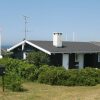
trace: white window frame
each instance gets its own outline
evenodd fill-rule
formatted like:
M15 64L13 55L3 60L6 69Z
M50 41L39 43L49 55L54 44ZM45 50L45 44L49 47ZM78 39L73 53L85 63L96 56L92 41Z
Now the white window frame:
M98 62L100 62L100 53L98 53Z

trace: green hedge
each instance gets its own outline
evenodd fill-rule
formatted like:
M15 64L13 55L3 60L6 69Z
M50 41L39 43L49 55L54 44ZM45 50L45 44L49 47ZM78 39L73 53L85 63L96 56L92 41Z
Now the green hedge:
M21 91L23 90L22 83L23 81L21 80L25 79L31 81L29 80L34 81L35 81L35 80L41 83L49 84L53 85L57 85L72 86L94 86L98 84L100 84L100 69L91 68L81 69L71 69L67 70L62 67L58 67L45 65L41 65L41 66L37 68L34 64L30 64L25 61L17 60L18 59L5 58L7 59L2 59L0 60L0 64L1 64L5 65L6 71L5 80L5 84L6 88L10 89L14 91ZM1 82L0 80L0 84L1 86Z
M66 70L60 67L60 68L55 67L51 67L47 68L45 66L45 68L39 75L38 80L40 83L44 83L54 85L58 85L73 86L93 86L97 84L100 84L100 69L97 69L89 68L78 70L80 69L74 69Z

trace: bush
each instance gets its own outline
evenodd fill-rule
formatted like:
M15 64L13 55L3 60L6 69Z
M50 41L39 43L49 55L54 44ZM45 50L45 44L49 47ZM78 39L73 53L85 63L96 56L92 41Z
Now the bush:
M13 91L22 91L23 89L22 84L21 86L22 83L21 78L22 77L18 76L19 75L14 72L9 72L11 73L7 73L5 77L5 87Z
M26 63L27 62L20 62L20 68L19 66L20 70L19 68L20 73L19 71L21 77L24 79L32 81L37 80L38 76L38 69L35 65Z
M6 88L11 89L13 91L22 91L22 81L23 79L34 80L37 78L36 71L36 67L33 65L27 63L27 62L15 59L7 58L6 59L2 59L0 60L0 64L4 64L5 65L6 73L5 78L5 82Z
M60 85L75 86L93 86L100 83L100 71L99 69L97 70L92 68L80 69L82 70L76 69L72 69L66 70L60 67L60 68L55 67L51 67L47 68L47 67L43 67L44 69L43 68L43 72L40 73L38 79L38 80L40 83L44 83L54 85Z
M27 58L28 63L36 65L38 67L45 64L49 64L50 60L49 61L49 56L46 54L42 52L38 51L37 52L35 51L28 53Z
M2 54L3 58L9 58L13 57L12 54L13 56L13 52L8 52L4 50L3 49Z
M22 80L25 79L33 81L38 80L38 82L47 84L56 85L74 86L93 86L97 84L100 84L100 69L90 68L82 69L78 70L80 69L72 69L66 70L62 67L58 67L46 65L41 65L38 69L34 64L30 64L25 61L17 60L18 59L5 58L7 59L2 59L0 60L0 64L4 64L6 69L5 82L5 84L6 88L11 89L13 91L22 91L23 87L22 86ZM0 80L0 84L1 86L1 82Z
M0 60L0 64L3 64L5 67L6 72L5 75L5 87L12 90L13 91L22 91L22 84L21 86L22 82L19 72L18 67L19 67L19 63L18 62L20 61L9 58L5 58L7 59L2 59Z
M47 69L45 70L39 74L38 81L41 83L45 83L53 85L61 85L65 82L62 81L65 79L67 79L66 70L64 68L58 67L48 67L50 68L44 67Z

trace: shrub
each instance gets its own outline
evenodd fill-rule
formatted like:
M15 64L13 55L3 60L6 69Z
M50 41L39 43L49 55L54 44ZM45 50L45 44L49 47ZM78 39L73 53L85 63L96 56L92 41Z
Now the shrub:
M38 70L36 66L32 64L29 64L25 62L23 63L24 62L19 63L21 64L19 68L21 69L19 69L21 77L25 79L30 80L32 81L37 80L38 76L37 77L38 73Z
M5 58L11 58L13 54L13 52L8 52L4 50L2 52L2 56Z
M99 69L97 70L92 68L80 69L82 70L76 69L72 69L66 70L60 67L60 68L55 67L51 67L47 68L48 67L42 67L45 68L41 71L44 71L40 73L38 79L38 80L40 83L44 83L54 85L60 85L75 86L93 86L100 83L100 71Z
M10 72L6 74L5 79L5 87L13 91L22 91L23 89L22 84L21 86L22 82L20 75L19 77L17 73L13 72Z
M62 81L67 78L66 70L62 68L56 67L51 67L47 68L46 66L46 70L45 70L39 74L39 76L38 81L42 83L45 83L53 85L61 85L65 82Z
M38 70L40 75L41 72L45 72L50 69L50 66L48 65L43 65L41 66L40 67Z
M33 64L37 66L38 68L40 65L49 64L50 60L49 61L49 56L46 54L42 52L38 51L34 51L29 53L28 53L27 57L27 61L31 64Z
M41 65L38 69L34 64L30 64L25 61L17 60L18 59L5 58L7 59L2 59L0 60L0 64L4 64L6 69L5 82L6 88L8 88L14 91L22 91L22 88L23 90L21 83L22 85L22 79L25 79L33 81L38 80L38 82L47 84L56 85L74 86L93 86L97 84L100 84L100 69L91 68L79 69L81 70L77 69L72 69L66 70L62 67L58 67L46 65ZM1 86L1 82L0 80L0 84Z
M2 59L0 60L0 64L4 64L5 65L6 73L5 78L5 82L6 88L11 89L13 91L22 91L22 84L21 86L22 82L22 79L35 80L37 78L36 71L36 67L33 65L27 63L27 62L16 59L6 58L7 59Z
M7 59L2 59L0 60L0 64L4 64L5 66L6 73L5 76L5 87L12 90L13 91L22 91L22 84L21 86L22 82L19 72L18 68L19 66L18 60L14 60L10 58L5 58Z

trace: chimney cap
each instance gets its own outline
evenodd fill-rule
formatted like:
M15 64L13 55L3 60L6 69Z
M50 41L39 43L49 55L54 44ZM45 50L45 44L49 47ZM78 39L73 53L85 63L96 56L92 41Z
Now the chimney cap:
M55 34L61 35L63 34L59 32L55 32L52 34L56 35Z

